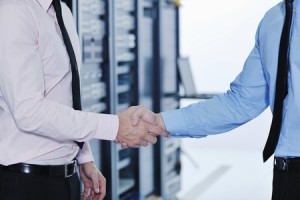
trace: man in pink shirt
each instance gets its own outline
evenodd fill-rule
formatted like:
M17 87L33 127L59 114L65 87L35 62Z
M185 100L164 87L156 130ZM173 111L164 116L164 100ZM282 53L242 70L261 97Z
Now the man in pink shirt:
M91 138L121 142L130 147L146 146L150 143L155 144L157 135L169 136L165 131L149 123L142 121L136 126L131 125L131 115L138 107L132 107L118 115L101 114L78 111L72 108L73 99L71 86L72 76L69 57L62 39L60 28L57 22L56 14L52 5L52 0L0 0L0 7L0 140L0 198L6 200L53 200L80 199L79 182L76 172L76 160L79 164L80 175L85 187L82 195L84 199L103 199L105 195L105 179L93 162L93 157L88 142ZM72 14L65 4L61 4L64 22L76 55L77 64L81 62L79 42ZM81 150L75 142L85 142Z

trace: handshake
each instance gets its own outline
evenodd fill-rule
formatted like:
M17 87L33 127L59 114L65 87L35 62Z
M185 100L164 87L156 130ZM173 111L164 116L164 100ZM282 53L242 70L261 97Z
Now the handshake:
M165 127L164 122L160 114L156 114L145 108L141 106L133 106L118 115L119 119L119 127L116 139L113 141L116 143L120 143L122 147L132 147L147 146L149 143L154 144L157 142L157 136L163 136L169 138L170 136Z

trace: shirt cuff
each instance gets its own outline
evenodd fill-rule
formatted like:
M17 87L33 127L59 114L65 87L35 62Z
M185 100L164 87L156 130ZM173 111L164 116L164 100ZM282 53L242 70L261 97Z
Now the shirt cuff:
M164 121L166 128L167 132L169 132L172 137L179 138L189 137L190 138L201 138L206 136L201 135L191 134L192 131L189 129L188 120L190 120L187 116L188 116L186 112L187 112L185 108L181 108L183 109L172 110L160 113Z
M105 114L97 114L98 116L98 128L95 134L94 138L97 139L104 140L108 140L112 141L116 139L117 134L119 127L119 118L117 115Z
M182 110L176 109L178 110L173 110L160 113L164 121L166 128L166 129L171 135L172 136L177 137L188 132L188 128L185 122L185 119Z
M89 162L94 161L94 159L91 151L90 146L88 142L85 142L81 150L79 150L79 152L76 158L79 164L81 164Z

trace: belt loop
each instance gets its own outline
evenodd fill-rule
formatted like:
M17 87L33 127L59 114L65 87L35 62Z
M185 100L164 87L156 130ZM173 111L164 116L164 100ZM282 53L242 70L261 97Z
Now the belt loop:
M288 160L285 158L283 158L282 160L283 164L282 162L283 166L283 170L285 171L288 171Z

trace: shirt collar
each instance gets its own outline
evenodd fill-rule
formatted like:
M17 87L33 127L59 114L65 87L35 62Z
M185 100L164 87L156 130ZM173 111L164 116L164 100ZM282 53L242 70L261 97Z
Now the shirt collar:
M47 12L50 7L52 3L52 0L36 0L46 12Z

